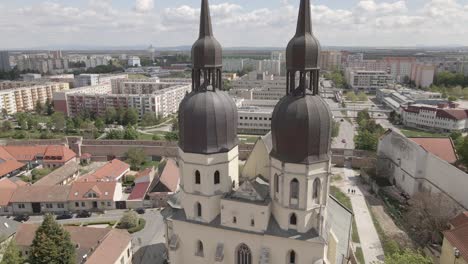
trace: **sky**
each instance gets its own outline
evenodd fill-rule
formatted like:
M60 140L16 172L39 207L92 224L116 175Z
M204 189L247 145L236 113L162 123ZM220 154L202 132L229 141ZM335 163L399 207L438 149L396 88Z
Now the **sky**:
M191 45L197 39L200 4L200 0L0 0L0 49L59 47L117 47L140 46L170 47ZM324 46L446 46L459 45L468 46L468 0L311 0L313 27L314 33ZM226 47L285 47L295 31L299 0L211 0L210 4L215 37Z

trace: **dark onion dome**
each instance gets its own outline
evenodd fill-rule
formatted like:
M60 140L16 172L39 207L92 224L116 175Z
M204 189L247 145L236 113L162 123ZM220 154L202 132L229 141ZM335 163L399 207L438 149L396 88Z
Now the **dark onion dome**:
M272 118L272 141L273 145L272 156L284 162L291 163L311 163L329 160L330 156L331 135L332 121L332 115L327 103L319 96L310 94L305 96L286 96L276 105Z
M193 68L197 69L211 67L222 67L222 48L220 44L213 35L210 14L208 0L202 0L201 14L200 21L200 29L199 38L192 47L192 54Z
M286 87L287 95L277 104L273 113L271 126L272 132L272 150L271 155L283 162L290 163L303 163L307 164L330 160L330 154L332 119L332 115L328 105L319 95L319 76L318 59L320 51L320 45L312 34L310 15L310 0L301 0L297 29L296 34L290 42L287 49L287 78Z
M320 43L315 37L312 32L311 19L310 4L310 0L301 0L298 20L296 34L290 41L287 47L286 54L286 61L287 69L296 70L307 70L314 69L319 67L320 49L321 51Z
M210 154L227 152L234 148L238 143L237 135L238 115L237 108L234 102L226 92L217 90L217 91L192 92L186 96L180 104L179 113L179 145L182 150L187 153Z

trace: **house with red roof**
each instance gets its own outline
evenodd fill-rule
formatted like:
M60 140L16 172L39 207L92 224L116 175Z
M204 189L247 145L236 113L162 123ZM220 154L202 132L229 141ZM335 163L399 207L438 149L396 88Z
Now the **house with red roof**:
M14 193L21 185L10 180L10 179L6 178L2 178L1 180L0 178L0 215L12 215L13 213L13 209L10 203L10 201Z
M27 165L18 161L9 153L3 148L0 147L0 179L6 177L11 177L17 175L21 170L25 169L26 166Z
M171 159L168 159L164 168L162 172L159 177L160 178L155 179L156 182L148 195L153 202L155 207L163 207L167 205L167 202L171 195L177 192L179 188L180 180L180 170L178 165L176 161Z
M74 182L71 186L70 192L68 194L68 203L70 211L103 211L116 209L116 201L121 201L123 192L121 183L114 181L106 182L98 181L96 182Z
M62 166L68 162L76 160L76 154L70 149L66 146L62 145L9 145L5 146L0 146L0 158L1 160L1 155L5 155L6 153L16 161L28 165L28 168L32 168L37 166L41 164L45 167L50 168L56 168Z
M130 165L117 159L114 159L103 166L94 171L80 178L79 181L90 182L103 181L101 182L116 181L120 181L124 175L130 171Z
M450 221L451 229L444 232L444 239L440 259L440 264L468 264L468 212L463 212L455 218Z
M390 182L411 196L419 192L443 193L449 199L459 206L468 209L468 197L467 193L468 179L468 174L458 168L454 164L458 158L453 142L450 138L408 138L399 133L389 130L379 139L378 152L377 175L388 178Z

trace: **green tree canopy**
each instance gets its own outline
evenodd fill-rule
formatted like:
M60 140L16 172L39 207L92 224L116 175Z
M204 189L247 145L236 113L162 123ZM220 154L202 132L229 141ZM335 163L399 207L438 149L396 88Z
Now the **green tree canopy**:
M13 127L13 126L11 122L7 120L5 121L3 121L2 126L2 131L9 131L14 128Z
M21 256L20 251L17 246L14 239L8 245L4 253L2 261L1 260L0 264L22 264L24 263L24 259Z
M76 263L75 248L71 240L70 235L62 226L55 221L52 215L46 214L42 223L37 230L31 247L29 261L32 264L58 264L63 263L74 264Z
M405 251L392 254L393 255L387 256L385 258L385 264L432 264L432 261L418 252L413 251L409 249L406 249Z
M105 123L103 119L102 118L98 118L96 119L94 124L96 128L100 131L104 130L105 126Z
M125 111L124 116L122 121L122 125L134 125L138 124L138 115L137 111L133 108L129 108Z
M56 112L51 115L51 120L55 130L57 131L61 131L64 130L65 126L65 122L66 122L64 114L60 112Z
M468 168L468 136L467 136L463 138L463 141L460 140L456 140L460 142L457 145L457 151L459 155L460 159L459 161L466 167Z
M128 126L125 130L123 136L125 140L134 140L138 139L139 135L139 134L136 129L130 126Z
M44 106L41 102L40 100L37 100L35 107L35 112L38 114L42 114L44 111Z
M137 226L138 226L139 218L136 212L134 211L130 211L124 213L119 223L119 228L127 229L134 228Z
M111 107L107 108L106 108L105 114L104 117L106 124L113 124L117 119L117 112L115 108Z
M146 159L146 155L143 149L141 148L130 148L126 154L126 160L130 165L132 170L139 170L142 164L143 165L145 163Z

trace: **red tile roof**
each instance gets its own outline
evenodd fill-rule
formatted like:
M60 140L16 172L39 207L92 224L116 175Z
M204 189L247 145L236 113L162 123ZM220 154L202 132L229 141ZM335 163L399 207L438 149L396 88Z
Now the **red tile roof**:
M15 160L8 160L0 164L0 177L4 176L12 172L22 168L26 166L26 164L24 164Z
M40 202L66 202L71 188L71 186L40 186L33 185L27 186L20 187L16 190L11 198L10 202L15 203Z
M91 255L86 262L86 264L110 264L117 263L122 253L127 254L125 251L127 248L131 247L131 236L128 232L124 230L112 229L103 241L99 245L96 249Z
M449 222L450 224L456 228L457 227L464 224L468 223L468 211L467 211L460 214Z
M68 201L84 201L88 200L95 201L106 201L113 200L116 188L118 183L116 182L74 182L71 187L68 197ZM85 196L91 192L96 193L98 197L94 198Z
M18 185L6 178L2 178L4 179L0 179L0 207L3 207L8 205L14 192L15 192L18 187Z
M160 182L164 184L171 192L175 192L177 189L178 183L179 185L180 173L179 168L175 161L171 159L168 159L166 163L165 167L160 177Z
M46 163L49 160L45 157L60 157L60 160L54 160L55 162L58 161L66 162L76 156L74 152L67 147L62 145L45 145L23 146L19 146L12 145L8 146L5 146L2 148L17 160L22 161L31 161L35 160L39 156L43 156ZM1 156L1 150L0 153Z
M51 145L49 147L48 145L44 153L44 159L46 163L49 159L52 162L56 162L57 160L49 158L52 157L60 157L60 161L66 162L75 157L76 157L76 153L75 153L71 150L65 146Z
M444 234L445 238L449 241L451 245L459 250L461 255L465 261L468 261L468 223L466 223L453 229L448 231L445 231Z
M80 181L115 181L116 179L124 174L129 171L130 167L128 164L117 159L114 159L108 163L98 169L94 172L81 178Z
M128 200L140 200L144 199L150 184L150 182L145 182L141 183L136 183L129 197L128 196Z
M436 112L436 117L441 118L445 118L453 120L463 120L468 118L468 109L442 109L434 107L424 106L409 106L403 109L406 112L419 113L421 110L430 111Z
M450 138L409 138L415 142L427 151L452 164L457 161L457 157L453 143Z

